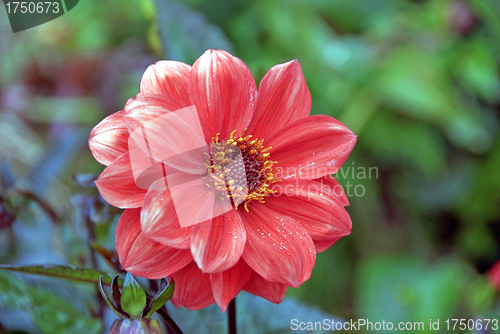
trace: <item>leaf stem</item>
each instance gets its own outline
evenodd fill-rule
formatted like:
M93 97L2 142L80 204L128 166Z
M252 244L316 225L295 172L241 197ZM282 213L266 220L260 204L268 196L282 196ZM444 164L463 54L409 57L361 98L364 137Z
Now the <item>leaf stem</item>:
M91 220L89 210L85 209L85 217L86 225L88 233L88 244L90 252L90 262L92 269L97 270L98 266L97 258L94 250L92 247L92 242L95 242L95 233L94 224ZM98 289L96 289L96 295L98 306L97 310L97 314L100 319L103 319L104 313L104 308L105 306L103 298L102 299Z
M13 188L13 190L12 191L37 203L39 204L42 210L46 212L46 213L56 225L61 223L60 218L58 215L49 203L41 198L30 190L21 189L17 188Z
M228 334L237 334L236 312L236 298L235 298L229 303L228 308L228 313L227 317L228 321Z

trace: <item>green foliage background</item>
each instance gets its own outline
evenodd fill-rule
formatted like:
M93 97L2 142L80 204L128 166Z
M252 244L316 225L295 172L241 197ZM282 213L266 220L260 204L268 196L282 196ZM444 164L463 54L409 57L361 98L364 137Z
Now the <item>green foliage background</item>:
M76 184L71 177L81 173L100 173L103 168L92 157L85 142L92 127L104 117L122 108L126 100L138 93L140 77L147 66L158 59L173 59L191 63L208 48L223 48L245 61L259 82L270 66L298 58L312 95L312 113L332 115L358 134L358 143L337 177L351 197L349 210L353 223L353 233L319 256L311 279L299 289L290 289L286 295L319 307L324 311L344 319L364 318L373 321L418 321L441 320L441 333L447 318L500 318L500 296L488 286L485 273L500 257L500 139L499 135L500 89L500 2L496 0L236 0L157 0L109 1L82 0L71 12L44 25L12 35L5 12L0 9L0 169L2 184L0 222L0 263L68 263L89 267L93 261L87 246L86 217L95 225L96 240L112 248L116 212L95 198L96 190ZM0 333L16 326L28 332L54 333L47 317L37 320L40 300L49 300L54 283L1 275L0 280L0 304L4 309L31 308L36 328L23 325L26 318L0 317ZM75 293L67 287L55 293L53 302L47 302L47 311L60 315L62 323L72 323L59 332L77 332L91 317L88 304L96 306L93 300L62 308L59 299ZM27 188L54 208L58 218L54 222L40 204L14 190ZM92 328L98 333L101 325L94 316ZM88 288L82 288L81 295L88 295ZM289 327L290 319L282 320Z

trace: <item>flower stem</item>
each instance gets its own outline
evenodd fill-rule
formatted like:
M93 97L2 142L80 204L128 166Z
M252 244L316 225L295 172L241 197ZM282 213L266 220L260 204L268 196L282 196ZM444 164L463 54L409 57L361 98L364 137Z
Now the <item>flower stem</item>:
M177 325L169 315L164 305L162 308L161 308L157 311L158 313L163 319L166 322L167 328L168 333L177 334L183 334L179 327Z
M236 312L236 298L235 298L229 303L228 308L228 334L237 334Z

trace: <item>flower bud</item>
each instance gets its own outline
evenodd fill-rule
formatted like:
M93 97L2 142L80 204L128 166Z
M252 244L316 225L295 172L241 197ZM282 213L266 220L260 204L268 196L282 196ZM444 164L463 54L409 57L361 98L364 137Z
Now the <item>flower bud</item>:
M136 318L129 318L123 319L115 320L110 329L110 334L164 334L160 324L156 319Z

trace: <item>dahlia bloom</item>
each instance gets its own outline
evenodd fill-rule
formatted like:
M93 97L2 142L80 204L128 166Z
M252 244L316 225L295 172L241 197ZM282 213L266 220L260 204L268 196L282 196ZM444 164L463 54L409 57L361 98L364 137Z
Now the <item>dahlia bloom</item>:
M96 160L107 166L96 182L101 196L112 205L125 209L118 223L116 233L116 247L122 267L136 276L154 279L172 276L177 286L171 300L178 308L199 309L216 302L223 311L242 289L275 303L281 302L288 286L297 288L310 277L317 253L325 250L351 231L351 220L344 208L348 203L347 198L336 181L330 175L337 172L355 146L356 136L340 122L329 116L310 116L311 98L299 62L295 60L272 67L261 81L258 92L252 73L241 60L224 51L208 50L192 66L174 61L160 61L150 66L142 77L139 94L127 102L124 109L109 116L96 126L90 134L89 145ZM151 153L141 162L155 164L157 173L145 171L142 184L133 170L134 159L132 152L140 151L134 137L138 130L151 129L159 136L174 133L158 147L146 142L147 151L174 151L187 143L200 141L180 124L164 129L157 120L190 107L194 110L198 120L203 144L200 152L186 155L189 163L158 159ZM174 184L168 177L180 170L184 181Z

